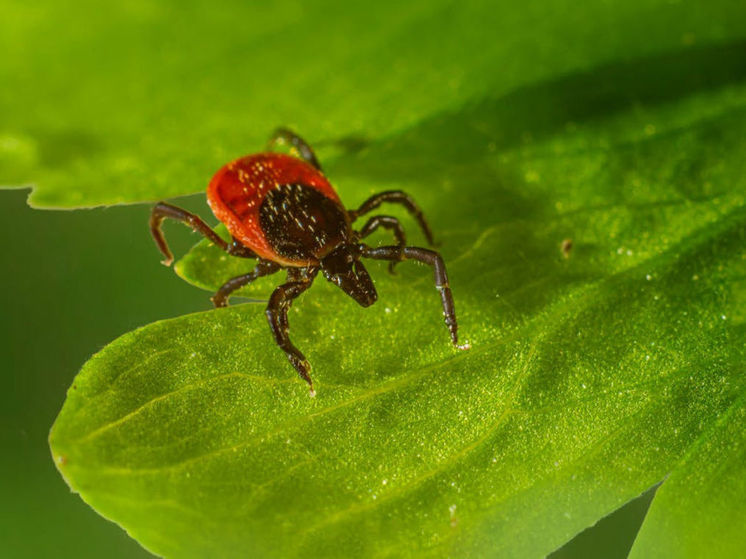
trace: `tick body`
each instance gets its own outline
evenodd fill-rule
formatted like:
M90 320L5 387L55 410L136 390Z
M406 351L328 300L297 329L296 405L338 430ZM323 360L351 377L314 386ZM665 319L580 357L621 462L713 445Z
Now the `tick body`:
M298 136L285 129L280 129L270 138L270 147L278 143L288 143L294 155L266 152L240 158L222 167L210 181L207 191L208 202L215 216L224 223L233 239L227 243L197 216L161 201L153 209L150 221L151 234L165 258L164 264L169 265L174 261L161 230L162 219L169 218L183 222L233 256L258 260L255 267L246 274L229 279L211 298L216 307L225 307L231 294L259 277L286 270L286 281L274 290L269 300L266 315L274 338L300 376L309 384L311 394L315 395L308 361L289 339L288 311L294 299L309 288L319 272L365 308L378 300L375 287L361 259L368 258L390 261L390 270L401 260L417 260L432 267L436 287L440 293L445 320L453 345L460 349L467 349L469 345L459 345L455 309L444 262L437 252L423 248L407 246L405 233L397 218L384 215L371 216L358 231L352 225L359 217L376 209L385 202L402 204L417 221L429 243L433 242L431 231L419 207L412 198L400 191L387 191L371 197L356 210L347 210L324 174L310 146ZM380 227L393 231L396 245L370 247L361 241Z

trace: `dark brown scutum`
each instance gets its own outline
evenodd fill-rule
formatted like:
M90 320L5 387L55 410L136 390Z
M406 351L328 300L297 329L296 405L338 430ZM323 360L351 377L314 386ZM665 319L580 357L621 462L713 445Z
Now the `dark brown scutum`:
M346 243L350 237L349 225L345 212L337 203L314 188L299 184L289 184L280 186L268 192L261 205L259 212L261 229L273 250L282 257L301 261L311 259L316 260L320 259L341 244Z

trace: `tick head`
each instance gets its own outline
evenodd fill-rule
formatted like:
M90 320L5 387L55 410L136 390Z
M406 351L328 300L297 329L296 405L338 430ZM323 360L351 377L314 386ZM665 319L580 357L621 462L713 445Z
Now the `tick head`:
M367 307L373 304L377 299L377 293L368 272L360 260L360 256L353 245L342 244L320 261L321 269L325 277L340 288L362 306Z

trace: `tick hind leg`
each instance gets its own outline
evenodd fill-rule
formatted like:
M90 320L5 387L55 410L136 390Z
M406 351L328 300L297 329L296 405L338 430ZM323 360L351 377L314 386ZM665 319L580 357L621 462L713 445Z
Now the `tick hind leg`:
M160 201L152 210L150 220L150 228L153 238L164 257L163 264L169 267L173 262L173 256L168 246L162 231L161 226L164 219L172 219L183 223L204 236L232 256L251 258L258 258L255 253L234 239L232 243L227 243L198 216L175 206Z
M279 265L273 262L266 260L260 260L252 271L246 274L232 278L222 285L216 293L210 298L216 308L224 307L228 306L228 300L232 293L257 279L257 278L275 273L280 269Z
M392 216L379 215L370 218L361 229L359 233L359 238L362 239L368 236L380 227L388 230L392 230L398 246L402 250L406 245L406 235L401 224L398 219ZM389 261L389 272L394 273L394 268L399 261Z
M459 349L470 349L469 344L458 345L458 326L455 313L455 306L449 283L445 265L440 254L434 251L417 247L386 246L374 248L363 246L362 256L374 259L394 261L409 260L416 260L432 267L436 287L440 292L445 322L450 334L453 345Z
M435 244L433 238L432 232L427 222L421 209L411 196L402 191L385 191L371 197L362 204L357 210L348 211L351 221L355 221L359 217L377 208L384 202L397 203L403 205L412 216L416 219L428 242L431 246Z
M293 152L320 171L322 170L319 162L309 144L299 136L287 128L277 128L268 141L268 149L272 149L276 144L288 144Z
M310 390L311 396L315 396L310 372L311 366L305 357L291 342L288 335L289 328L287 314L293 300L311 286L315 272L311 275L304 277L294 273L292 268L288 273L288 282L276 288L271 296L266 309L266 315L276 342L285 353L288 359L298 373L300 377L308 383Z

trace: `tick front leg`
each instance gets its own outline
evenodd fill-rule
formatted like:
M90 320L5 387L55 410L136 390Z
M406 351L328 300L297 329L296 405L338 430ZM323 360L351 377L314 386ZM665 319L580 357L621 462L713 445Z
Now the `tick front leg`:
M321 166L312 149L306 141L290 130L286 128L277 128L268 141L268 149L272 149L276 144L290 144L291 150L318 170L321 171Z
M392 216L380 215L370 218L361 229L359 233L359 238L362 239L373 233L378 227L382 227L388 230L392 230L396 239L399 248L403 249L406 245L406 235L398 219ZM399 261L391 261L389 264L389 272L394 274L394 268Z
M173 256L167 244L161 228L162 223L164 219L172 219L183 223L204 236L230 255L251 258L257 258L255 253L242 245L235 240L230 244L225 241L216 233L198 216L175 206L160 201L152 210L150 220L150 228L153 238L164 257L163 264L169 267L173 262Z
M455 306L448 279L446 268L442 258L437 252L419 247L410 247L388 246L373 248L362 245L361 250L362 256L374 259L394 261L407 260L417 260L432 267L436 287L440 292L445 322L450 334L453 345L459 349L470 349L469 344L458 344L458 326L455 311Z
M387 202L402 204L407 210L417 221L427 240L430 245L434 245L433 235L421 209L412 197L402 191L385 191L371 197L362 204L357 210L347 212L353 222L359 217L379 207L382 203Z
M211 299L216 308L224 307L228 306L228 299L233 292L261 277L277 272L280 268L279 264L266 260L260 260L252 272L232 278L222 285Z
M313 281L291 281L276 288L270 298L266 311L268 322L276 342L285 353L288 359L298 373L300 377L308 383L311 396L315 396L312 379L309 374L311 367L304 355L293 345L288 336L288 328L287 313L292 301L310 286Z

